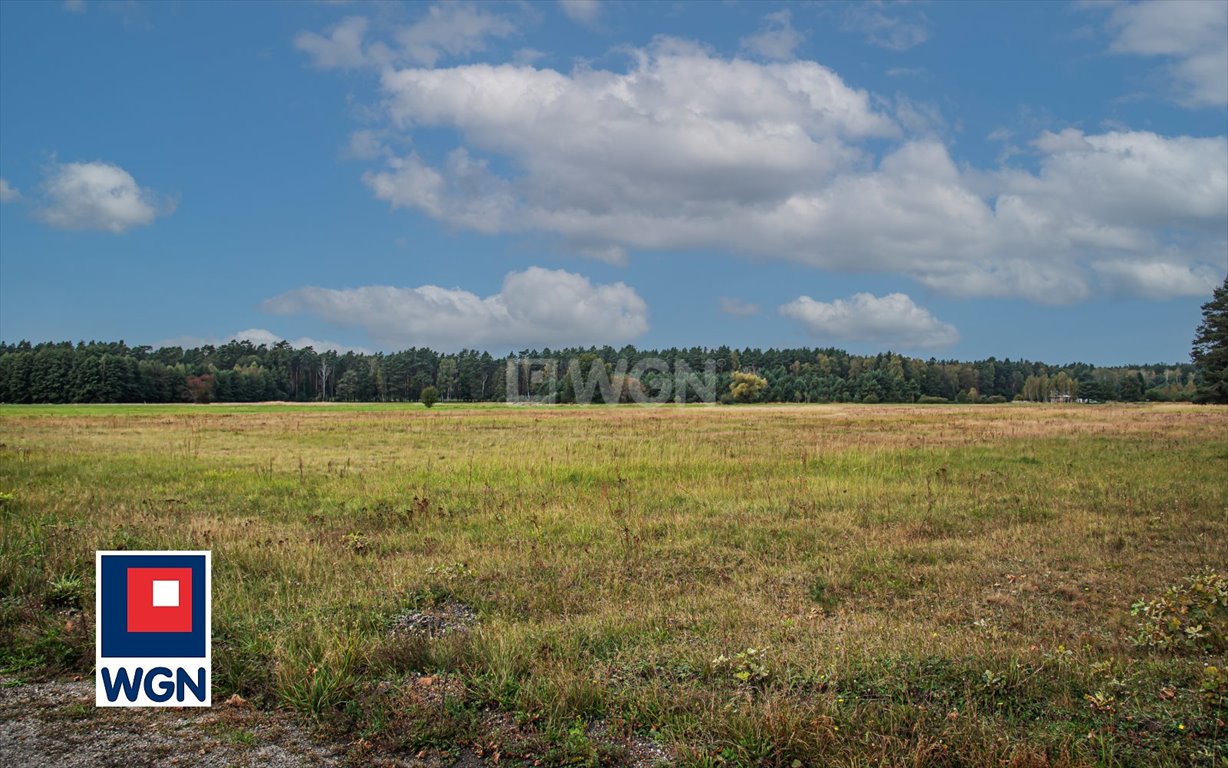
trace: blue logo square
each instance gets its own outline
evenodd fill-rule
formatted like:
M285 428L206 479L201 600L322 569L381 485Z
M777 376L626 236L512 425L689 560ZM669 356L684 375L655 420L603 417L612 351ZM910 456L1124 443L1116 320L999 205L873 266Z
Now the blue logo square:
M209 628L206 618L206 556L197 555L102 554L100 571L100 602L98 619L101 638L100 656L104 658L205 658ZM192 610L191 632L128 632L128 572L130 568L191 568Z

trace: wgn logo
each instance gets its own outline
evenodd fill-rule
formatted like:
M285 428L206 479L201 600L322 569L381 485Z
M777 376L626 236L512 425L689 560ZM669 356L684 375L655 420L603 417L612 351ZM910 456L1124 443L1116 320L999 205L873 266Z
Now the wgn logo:
M101 552L96 552L96 706L211 706L211 557L208 551L184 552Z

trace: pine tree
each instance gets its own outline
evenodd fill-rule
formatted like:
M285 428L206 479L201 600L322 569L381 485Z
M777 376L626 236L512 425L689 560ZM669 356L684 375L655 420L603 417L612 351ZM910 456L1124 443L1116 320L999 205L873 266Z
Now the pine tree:
M1228 277L1225 277L1224 284L1215 290L1211 299L1202 306L1203 321L1197 330L1191 353L1192 360L1201 373L1202 381L1196 396L1196 402L1228 403Z

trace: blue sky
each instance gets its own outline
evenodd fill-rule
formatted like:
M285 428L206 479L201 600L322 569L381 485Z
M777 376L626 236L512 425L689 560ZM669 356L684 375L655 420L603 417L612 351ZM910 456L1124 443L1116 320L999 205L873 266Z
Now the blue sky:
M988 356L1111 363L1185 360L1201 304L1228 269L1228 3L952 3L866 4L674 3L389 4L345 3L0 3L0 335L4 340L123 339L133 344L216 342L237 336L372 350L422 346L505 350L568 344L824 346L970 359Z

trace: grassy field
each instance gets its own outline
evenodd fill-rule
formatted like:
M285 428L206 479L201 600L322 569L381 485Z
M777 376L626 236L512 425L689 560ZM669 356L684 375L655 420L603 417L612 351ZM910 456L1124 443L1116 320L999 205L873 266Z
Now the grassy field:
M1228 410L1185 406L594 407L81 406L0 408L0 671L26 679L89 673L93 658L93 553L95 549L211 549L214 554L214 699L237 693L261 707L298 710L347 743L356 765L382 755L468 751L502 764L618 764L635 758L630 745L658 744L679 765L1189 765L1228 766L1223 597L1209 578L1178 626L1160 621L1142 647L1132 604L1228 564Z

